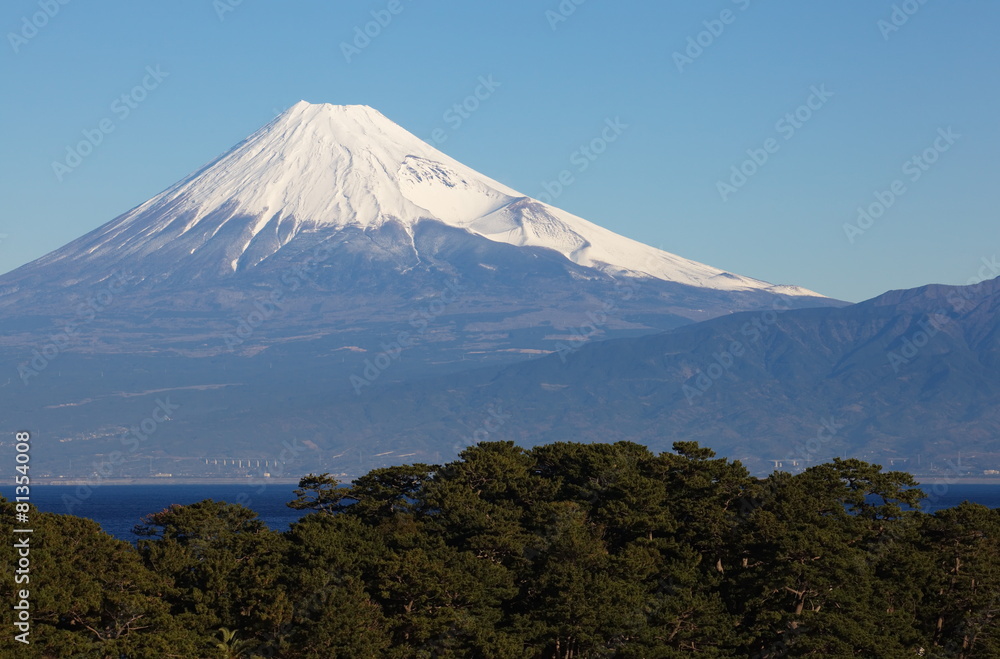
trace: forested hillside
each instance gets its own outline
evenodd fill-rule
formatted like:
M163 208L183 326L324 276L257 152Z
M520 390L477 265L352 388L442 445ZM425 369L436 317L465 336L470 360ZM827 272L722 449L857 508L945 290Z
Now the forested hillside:
M478 444L445 466L415 465L376 470L343 487L324 474L302 478L293 507L314 511L284 534L271 531L247 508L209 500L150 514L137 548L107 536L90 520L36 512L31 557L32 645L22 646L5 633L3 656L70 657L298 658L363 657L643 657L1000 657L1000 512L970 503L929 515L912 508L923 496L909 475L854 460L837 460L793 476L780 472L762 480L694 443L676 443L673 453L654 454L639 444L551 444L528 449L500 442ZM5 537L10 538L14 504L4 501L0 511ZM14 601L13 575L5 570L3 601ZM15 550L5 541L4 565L15 564Z

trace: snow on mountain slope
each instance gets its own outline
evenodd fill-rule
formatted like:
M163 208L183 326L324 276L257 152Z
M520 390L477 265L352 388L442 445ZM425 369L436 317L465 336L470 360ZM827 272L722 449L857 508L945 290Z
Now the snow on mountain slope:
M253 266L280 250L302 231L312 232L345 227L376 228L388 222L398 222L412 236L415 223L433 219L500 243L553 249L575 263L617 276L649 277L724 291L761 290L785 295L818 296L794 285L777 287L755 279L739 276L644 245L522 194L475 171L435 149L368 106L311 104L301 101L207 166L89 235L75 250L60 250L42 259L50 262L102 255L148 256L167 245L183 244L188 255L208 247L226 256L229 272Z

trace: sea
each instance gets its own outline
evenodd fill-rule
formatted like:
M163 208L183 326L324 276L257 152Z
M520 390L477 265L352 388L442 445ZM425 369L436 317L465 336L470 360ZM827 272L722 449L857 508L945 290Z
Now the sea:
M208 499L241 504L257 513L258 517L274 530L285 531L303 516L303 512L290 508L285 504L295 499L295 483L258 485L238 484L104 484L87 488L70 485L31 485L30 502L43 512L74 515L95 520L107 534L133 543L141 539L133 533L134 527L142 522L144 516L163 510L174 504L187 505ZM0 493L10 501L15 497L13 485L2 485Z
M70 485L32 485L29 499L40 511L62 514L70 514L95 520L106 533L125 541L135 542L139 539L132 531L144 516L163 510L174 504L186 505L207 499L239 503L253 510L273 530L283 532L303 516L303 512L289 508L286 504L294 499L295 484L269 484L265 486L240 484L177 484L121 485L105 484L86 491ZM993 508L1000 508L1000 484L963 484L935 485L925 484L920 487L929 495L922 508L927 512L955 506L966 500ZM0 493L9 500L14 499L13 485L1 485Z

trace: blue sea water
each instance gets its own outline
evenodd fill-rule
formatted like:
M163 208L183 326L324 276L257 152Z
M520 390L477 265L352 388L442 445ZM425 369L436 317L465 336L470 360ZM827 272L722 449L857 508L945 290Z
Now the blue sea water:
M288 508L285 504L295 498L293 492L296 486L292 484L270 484L264 487L238 484L214 485L180 485L157 484L153 485L104 485L94 488L86 499L77 499L78 491L75 486L55 485L37 485L31 487L31 502L42 511L90 518L99 523L104 531L120 539L132 542L138 539L131 531L143 516L162 510L173 504L190 504L206 499L241 503L255 511L268 526L277 531L284 531L302 516L301 512ZM923 508L928 512L955 506L966 500L993 508L1000 508L1000 485L952 485L942 486L922 485L922 489L929 497ZM0 494L9 499L13 498L13 486L0 486Z
M930 512L959 505L964 501L980 504L990 508L1000 508L1000 484L943 484L937 485L923 484L919 487L927 496L923 503L922 508L925 512Z
M285 531L302 516L303 512L286 507L286 503L294 499L295 484L269 484L265 486L245 484L172 485L168 484L128 485L105 484L91 489L86 499L79 495L87 491L68 485L32 485L30 495L31 503L41 511L89 518L99 523L104 531L120 539L133 542L139 539L132 531L143 516L163 510L173 504L187 505L207 499L239 503L255 511L261 520L274 530ZM13 486L0 486L0 495L13 500Z

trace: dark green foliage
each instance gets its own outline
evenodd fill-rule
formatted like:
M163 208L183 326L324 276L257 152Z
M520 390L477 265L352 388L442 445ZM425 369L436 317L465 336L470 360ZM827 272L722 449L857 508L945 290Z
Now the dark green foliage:
M209 500L149 515L137 549L104 535L88 520L37 513L34 573L45 577L34 589L34 657L285 657L289 659L451 657L667 658L684 657L1000 657L1000 512L968 503L930 516L917 510L922 495L910 476L856 460L836 460L794 476L779 472L763 480L692 442L678 442L673 453L655 454L635 443L595 444L559 443L524 450L507 441L472 446L447 466L411 465L376 470L343 487L327 474L304 477L292 507L313 511L284 534L269 531L247 508ZM11 600L13 585L8 577L0 594ZM0 502L8 531L11 503Z
M176 506L148 516L136 532L154 539L139 541L139 554L147 565L159 574L170 575L170 587L164 595L174 617L207 638L220 628L237 631L245 647L249 648L277 632L291 617L292 608L281 578L287 539L269 530L251 510L238 505L206 500L189 506Z
M26 588L30 594L32 625L29 646L14 642L9 626L0 642L1 657L215 657L212 644L171 616L168 604L162 599L169 587L169 577L150 569L131 545L103 533L94 521L69 516L44 513L32 510L29 584L14 584L10 568L5 569L0 595L8 611L14 600L14 593ZM13 505L0 498L0 531L5 539L2 559L4 566L13 566L16 560L10 539L12 535Z

